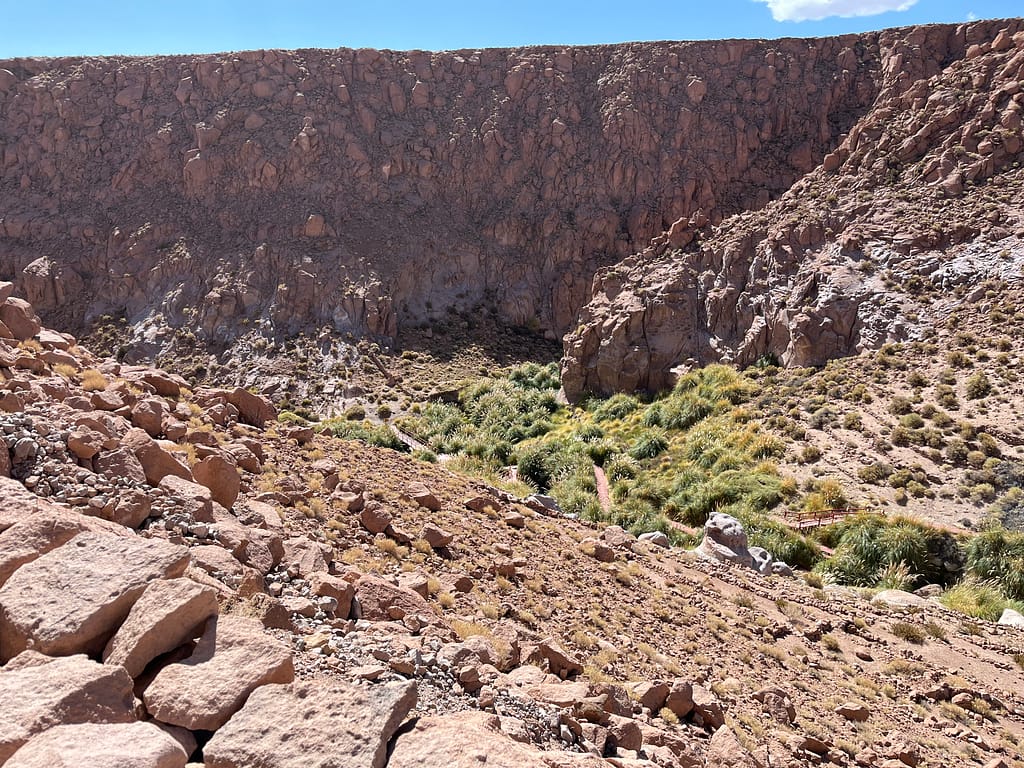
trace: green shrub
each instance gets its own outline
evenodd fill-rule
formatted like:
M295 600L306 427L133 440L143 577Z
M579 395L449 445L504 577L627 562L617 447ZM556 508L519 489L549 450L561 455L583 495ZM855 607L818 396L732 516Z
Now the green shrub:
M587 455L594 464L603 467L608 461L613 456L619 451L619 446L613 439L602 439L595 442L591 442L585 443L585 451Z
M990 621L997 621L1005 608L1015 606L1001 591L996 583L969 579L965 580L951 587L940 596L939 600L946 607L966 615Z
M628 415L639 408L640 403L636 397L622 393L618 393L602 402L594 409L593 416L595 421L602 422L620 419Z
M968 398L972 400L981 399L990 394L992 390L991 384L984 372L979 370L967 378L965 382L965 393Z
M979 580L992 581L999 584L1008 596L1014 599L1024 599L1024 533L1009 532L1000 528L996 528L982 533L972 538L966 548L968 571Z
M280 423L292 425L304 425L308 423L307 419L289 410L282 410L278 415L278 420Z
M668 436L663 429L652 428L645 431L636 441L629 451L629 454L634 458L640 460L653 458L661 454L668 448L669 444Z
M609 481L613 483L621 479L634 478L642 471L638 461L630 456L620 454L613 457L604 468Z
M519 477L537 488L540 492L545 493L549 490L560 467L558 459L559 447L553 443L534 443L525 447L521 447L517 453L517 472Z
M409 452L410 448L395 435L393 431L386 426L374 425L364 421L363 422L351 421L347 419L331 419L320 423L316 426L317 431L327 433L341 439L357 440L368 444L401 452Z
M775 559L783 561L792 566L804 569L811 569L820 558L820 549L814 544L788 526L760 514L744 513L738 515L748 535L748 541L751 546L759 546L770 552Z
M943 557L955 557L956 544L949 535L906 518L885 518L869 515L857 515L848 518L821 532L825 545L833 547L833 555L820 563L818 569L837 582L866 587L875 586L886 579L891 583L900 582L905 588L914 586L923 580L945 582L953 575L942 567Z

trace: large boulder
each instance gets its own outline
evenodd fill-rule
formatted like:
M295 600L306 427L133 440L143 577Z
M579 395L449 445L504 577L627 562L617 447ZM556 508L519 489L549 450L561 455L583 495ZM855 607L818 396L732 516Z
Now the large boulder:
M0 320L18 341L23 341L33 338L41 330L41 322L31 304L23 299L9 296L0 306Z
M293 536L282 541L284 551L280 562L287 566L297 568L300 574L305 577L311 574L328 570L327 553L322 545L304 536Z
M235 464L217 453L203 459L195 464L192 469L195 482L209 489L213 499L226 509L231 509L239 495L241 482L238 470Z
M122 445L132 451L141 465L147 482L155 487L166 475L174 475L190 481L194 478L189 468L170 452L166 450L143 429L133 428L127 432L122 440Z
M313 765L382 768L385 763L388 743L417 702L416 687L412 681L369 687L339 681L296 683L292 685L268 685L254 691L243 708L213 736L204 749L205 768L306 768Z
M1019 627L1024 628L1024 615L1017 611L1011 608L1005 608L998 621L999 624L1007 626Z
M117 666L104 666L80 655L52 659L32 651L25 651L0 669L0 699L3 703L0 719L0 766L34 735L60 724L81 723L128 723L135 720L132 679L124 668Z
M166 401L158 397L147 397L136 402L131 411L131 421L134 426L142 429L155 438L163 432L163 422L168 410Z
M131 768L185 768L188 757L185 750L177 740L153 723L136 722L116 724L86 724L60 725L34 737L12 756L4 768Z
M411 589L396 585L380 577L364 575L355 584L355 605L358 605L358 618L374 621L402 620L407 616L414 616L426 623L434 623L439 621L435 611L423 597Z
M205 621L218 613L217 590L186 578L152 581L131 609L127 618L103 650L103 661L107 664L117 664L125 667L133 678L138 677L149 663L158 656L171 651L197 636Z
M115 449L102 451L93 460L93 465L97 473L111 480L118 481L128 480L133 483L142 484L147 482L147 476L142 464L133 451L125 447L120 447Z
M547 669L551 673L563 679L574 678L583 671L583 666L578 660L572 657L552 638L548 638L533 644L524 645L521 652L521 657L523 662L537 665Z
M227 400L238 409L240 418L245 423L262 428L267 421L274 421L277 417L277 412L273 405L268 399L252 393L245 389L238 387L227 394Z
M707 559L753 568L753 559L748 549L747 535L742 525L735 517L722 513L715 513L710 516L705 525L705 536L696 550L698 555Z
M0 661L6 660L29 647L49 655L68 655L83 652L98 655L151 580L181 576L189 564L188 550L162 541L88 531L79 534L63 545L20 567L0 589Z
M143 699L150 714L161 722L194 730L216 730L225 724L245 703L250 694L258 687L273 683L290 683L294 677L291 651L286 645L264 632L261 622L253 619L230 616L221 616L209 621L206 630L189 658L169 665L160 671L143 693Z

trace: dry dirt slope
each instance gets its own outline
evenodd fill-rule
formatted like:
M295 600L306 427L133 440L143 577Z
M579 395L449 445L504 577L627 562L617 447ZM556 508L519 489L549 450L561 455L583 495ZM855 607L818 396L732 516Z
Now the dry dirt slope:
M2 343L3 425L9 474L0 523L0 689L14 706L0 722L0 761L12 766L41 765L74 756L80 763L184 766L188 757L207 766L327 764L336 750L354 750L363 765L381 765L391 740L390 766L471 764L481 752L506 765L598 766L808 765L821 763L870 766L1018 765L1024 722L1021 694L1022 630L965 619L923 599L907 610L875 605L853 590L811 588L798 579L767 578L635 541L612 527L601 531L571 520L547 517L479 483L404 456L268 422L270 405L240 391L188 390L171 374L95 360L71 338L39 328L28 305L8 298L0 316L23 340ZM408 714L421 716L391 738ZM173 726L170 739L149 721ZM481 721L476 708L499 716ZM169 632L166 617L185 633Z

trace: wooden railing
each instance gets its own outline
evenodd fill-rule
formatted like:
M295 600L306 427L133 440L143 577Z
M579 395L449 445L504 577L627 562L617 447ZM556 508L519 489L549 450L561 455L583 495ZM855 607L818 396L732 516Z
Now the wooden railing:
M788 524L798 529L808 529L833 524L849 516L862 513L883 514L877 510L853 507L845 507L841 508L832 508L816 511L786 512L785 519Z

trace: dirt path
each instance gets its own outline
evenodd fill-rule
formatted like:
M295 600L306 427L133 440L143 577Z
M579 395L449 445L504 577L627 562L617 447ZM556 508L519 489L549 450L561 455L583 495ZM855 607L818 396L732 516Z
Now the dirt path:
M593 468L598 498L602 511L606 514L611 513L611 506L610 489L607 477L604 471L601 467L594 465Z

